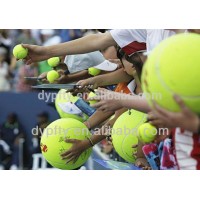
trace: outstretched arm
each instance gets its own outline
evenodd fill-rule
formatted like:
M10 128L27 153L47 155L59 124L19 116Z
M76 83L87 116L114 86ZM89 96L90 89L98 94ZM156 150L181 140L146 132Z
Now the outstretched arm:
M46 60L52 57L69 55L80 54L91 52L99 50L104 49L110 46L116 45L116 43L109 32L107 32L103 34L94 34L83 37L82 38L71 41L64 43L59 44L45 47L41 46L24 44L22 46L28 49L28 55L25 60L27 65L28 64L32 64L30 63L35 62Z
M116 71L101 75L89 78L89 79L79 81L77 84L78 85L82 86L82 87L90 85L93 85L95 89L96 88L101 86L114 85L112 84L117 84L121 82L129 82L133 77L129 75L121 68L121 69L116 70Z

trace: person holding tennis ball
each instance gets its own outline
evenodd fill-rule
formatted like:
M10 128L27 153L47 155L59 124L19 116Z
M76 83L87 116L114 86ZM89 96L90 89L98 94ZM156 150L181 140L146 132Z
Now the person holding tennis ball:
M179 106L181 111L179 112L175 112L169 111L161 107L156 103L154 101L154 106L152 111L148 113L148 119L151 124L155 126L160 128L162 127L173 128L180 127L186 130L196 133L200 133L200 120L199 116L190 110L185 104L182 99L178 95L174 95L174 99L177 103Z
M176 33L176 30L150 29L152 30L146 29L115 29L101 34L93 34L74 40L56 45L48 46L42 46L23 44L22 46L28 49L28 55L25 60L26 60L26 64L31 64L29 63L36 62L46 60L53 57L69 55L82 54L86 53L100 50L105 49L111 46L116 46L117 44L126 51L127 55L132 45L134 42L145 43L147 42L147 50L150 51L158 44L164 39L173 35Z
M60 76L59 77L58 79L53 82L58 84L63 83L69 83L78 81L81 79L88 78L92 76L96 76L103 71L101 71L101 70L91 66L96 66L106 61L101 52L97 51L93 52L84 54L70 55L64 56L62 60L58 57L54 57L47 60L48 65L58 72ZM42 81L47 82L47 72L43 72L38 78L42 78Z
M26 63L28 64L34 61L38 61L37 59L41 60L45 60L49 58L49 57L56 56L64 54L68 54L83 53L90 51L96 50L102 47L107 47L107 45L113 45L116 43L112 37L111 34L107 33L108 34L103 34L100 36L93 36L95 35L90 36L77 40L55 46L49 47L50 49L52 48L51 54L50 52L47 56L47 54L44 47L35 46L31 45L24 45L25 48L28 48L29 52L29 54L26 59ZM139 108L146 106L147 106L145 110L145 112L149 112L151 108L146 105L148 105L146 101L140 99L140 105L142 101L143 101L144 105ZM103 99L105 106L106 102L105 95L101 95L105 98ZM134 107L137 104L136 100L133 104ZM99 100L94 98L93 98L93 100ZM113 103L112 103L112 105L117 105ZM122 105L117 104L121 107ZM136 34L136 32L134 36L138 35ZM197 138L194 140L197 141ZM130 101L134 101L133 99ZM103 104L101 104L102 108ZM98 99L101 100L101 98ZM117 107L113 108L116 109L116 108ZM144 39L145 41L145 36ZM136 108L137 109L140 107ZM188 144L191 145L193 144Z
M106 136L111 133L109 132L120 115L124 113L124 112L128 110L126 108L122 108L122 109L116 111L114 117L109 120L99 129L97 133L94 134L91 138L93 145L96 144L102 140L106 138ZM89 141L70 140L66 140L66 142L74 143L71 149L65 152L61 155L64 159L68 159L68 155L74 155L74 156L78 155L83 151L84 151L92 146L87 142ZM135 84L134 91L132 92L138 93L136 94L141 93L141 90L139 80L137 77L137 74L134 66L130 63L125 60L124 55L122 59L122 60L124 68L123 69L126 73L135 78L136 86ZM149 169L149 167L141 149L142 147L141 145L137 145L136 148L138 149L137 152L137 161L138 165L139 165L145 169ZM98 111L97 110L98 114L96 113L92 116L85 122L84 122L87 127L90 128L95 128L95 121L98 121L94 118L97 117L99 118L99 113L101 116L102 112L103 111ZM125 93L130 93L131 91L127 89ZM105 115L111 112L107 112L103 115ZM149 139L148 137L148 141L149 143ZM143 136L142 139L140 140L143 140ZM151 141L153 140L152 138Z
M20 59L25 59L27 57L28 53L28 49L23 47L20 43L19 45L16 45L13 50L13 54L15 58L19 60Z

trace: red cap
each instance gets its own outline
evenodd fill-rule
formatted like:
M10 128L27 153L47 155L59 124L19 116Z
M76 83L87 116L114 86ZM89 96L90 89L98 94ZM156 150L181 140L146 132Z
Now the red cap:
M131 43L122 48L122 49L127 55L131 55L137 52L141 52L146 51L146 43L140 43L136 41L135 41Z

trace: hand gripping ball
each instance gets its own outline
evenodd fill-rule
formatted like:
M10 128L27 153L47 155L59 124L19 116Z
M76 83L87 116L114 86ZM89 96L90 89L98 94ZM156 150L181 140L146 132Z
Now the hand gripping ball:
M14 57L18 59L22 59L26 58L26 57L28 54L28 49L24 48L21 44L16 45L13 49L13 53Z
M66 165L67 160L62 160L60 154L71 148L73 144L65 142L65 139L73 139L84 140L88 138L86 137L91 137L91 134L85 125L81 122L75 119L68 118L66 119L59 119L53 122L48 126L45 129L42 135L40 144L42 153L44 157L53 167L61 169L66 169L68 170L75 169L83 165L87 160L91 154L92 150L92 148L88 149L81 154L78 159L75 163L71 162L67 163Z
M142 88L150 106L152 106L152 99L157 102L157 104L166 109L170 111L179 112L180 108L173 98L174 93L175 94L179 95L186 105L195 113L200 114L200 80L199 76L200 64L200 35L193 33L185 33L183 34L178 34L167 39L161 42L150 54L144 66L142 73Z
M143 113L135 110L131 110L122 114L116 121L112 129L112 142L115 149L120 156L127 161L131 163L134 163L136 159L133 155L134 152L136 152L136 148L132 148L133 145L137 145L138 143L138 127L146 121L146 114Z

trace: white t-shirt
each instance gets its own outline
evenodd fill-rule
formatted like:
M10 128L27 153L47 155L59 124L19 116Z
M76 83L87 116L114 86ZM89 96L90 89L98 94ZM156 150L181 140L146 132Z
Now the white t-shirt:
M102 54L102 53L98 51L93 51L95 52L86 53L86 54L68 55L65 58L64 62L68 67L69 72L72 73L73 73L87 69L91 67L93 67L100 64L101 63L105 61L105 59Z
M200 149L200 136L199 134L195 134L189 131L183 130L180 129L182 128L176 128L177 129L173 130L174 148L178 165L179 169L190 170L200 169L200 153L199 155Z
M122 48L129 45L134 42L145 43L146 43L147 52L149 53L152 49L156 47L161 41L177 33L173 32L175 31L171 31L162 29L114 29L110 31L111 35L118 45Z
M120 47L122 48L126 46L135 41L142 43L142 42L146 43L147 33L146 29L112 29L114 30L110 30L110 34L111 34L113 38Z
M166 30L162 29L147 29L147 36L146 40L147 48L147 53L149 53L163 40L171 36L177 34L173 31Z

